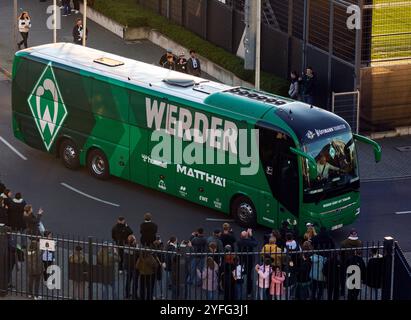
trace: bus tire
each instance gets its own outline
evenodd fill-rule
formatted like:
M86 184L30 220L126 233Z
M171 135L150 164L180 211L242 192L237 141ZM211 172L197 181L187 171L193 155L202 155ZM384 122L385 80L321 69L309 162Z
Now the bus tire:
M239 196L232 201L231 210L231 215L241 227L250 228L255 227L257 223L257 213L255 208L252 202L248 197L244 196Z
M59 151L59 155L65 167L72 170L79 169L80 165L79 151L76 145L73 141L69 139L65 139L60 145Z
M101 180L105 180L109 178L110 174L109 169L109 163L107 158L103 152L98 149L92 149L88 154L87 159L87 163L88 169L91 175L96 178Z

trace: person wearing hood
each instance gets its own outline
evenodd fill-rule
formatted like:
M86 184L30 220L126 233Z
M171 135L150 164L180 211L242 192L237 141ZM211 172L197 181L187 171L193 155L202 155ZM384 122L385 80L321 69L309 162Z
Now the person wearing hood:
M22 197L21 193L16 193L15 197L9 202L8 213L10 227L11 227L13 231L17 231L22 232L26 227L26 225L24 219L24 209L26 205L26 203Z
M291 80L290 87L288 93L290 97L291 98L295 100L300 100L300 92L299 84L298 75L296 71L292 71L291 74Z

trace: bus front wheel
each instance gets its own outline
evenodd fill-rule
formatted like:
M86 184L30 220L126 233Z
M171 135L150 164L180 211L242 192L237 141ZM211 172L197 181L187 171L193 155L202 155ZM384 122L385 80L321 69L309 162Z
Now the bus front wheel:
M95 149L90 151L87 158L87 162L89 171L92 176L98 179L104 180L108 179L110 174L109 171L109 163L107 159L107 158L103 152L97 149Z
M60 154L59 154L62 161L65 166L66 167L73 170L78 169L80 166L79 152L77 147L75 143L72 141L67 139L62 142L60 146Z
M256 210L252 202L248 197L244 196L238 196L233 202L231 208L231 213L237 222L241 227L255 227L257 223L257 215Z

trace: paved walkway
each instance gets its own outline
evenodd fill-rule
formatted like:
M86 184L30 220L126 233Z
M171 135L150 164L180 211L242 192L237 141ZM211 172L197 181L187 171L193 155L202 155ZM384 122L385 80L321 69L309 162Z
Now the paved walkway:
M396 147L411 146L411 135L406 137L388 138L378 141L382 144L383 153L382 160L379 164L375 164L373 152L371 147L367 145L359 144L358 148L360 163L360 170L363 181L370 181L402 178L407 177L411 178L411 147L409 152L400 152ZM88 21L89 37L88 46L102 50L115 53L126 57L143 61L152 64L157 64L160 56L164 53L163 49L148 41L138 41L131 43L127 43L117 36L91 21ZM46 28L46 22L49 17L46 12L46 8L53 3L51 0L45 2L41 2L29 0L18 0L19 6L19 11L26 10L30 12L33 26L29 38L29 45L32 46L52 42L52 31ZM0 27L0 67L10 71L12 67L12 61L16 46L13 40L13 34L12 29L13 24L12 1L0 1L0 10L1 14ZM58 31L58 41L72 42L72 38L71 34L75 20L82 15L72 15L68 17L62 17L62 29Z

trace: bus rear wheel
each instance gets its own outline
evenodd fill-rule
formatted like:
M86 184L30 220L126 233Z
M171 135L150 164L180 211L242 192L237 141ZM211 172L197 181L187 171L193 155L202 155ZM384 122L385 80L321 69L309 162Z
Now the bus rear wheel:
M233 202L231 206L231 213L232 217L236 220L238 224L242 227L248 228L255 227L257 223L257 215L256 210L252 202L248 197L244 196L238 196Z
M109 163L107 159L107 158L103 152L97 149L93 149L88 155L87 160L88 169L91 175L96 178L101 180L105 180L109 178L110 175L109 170Z
M80 166L79 152L77 147L75 143L71 140L67 139L61 143L59 153L60 158L61 158L64 165L66 167L73 170L78 169Z

